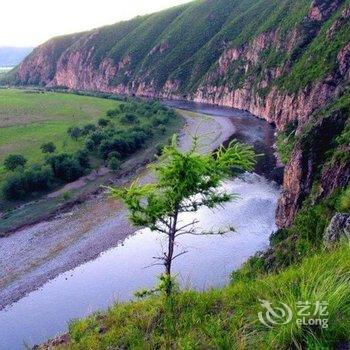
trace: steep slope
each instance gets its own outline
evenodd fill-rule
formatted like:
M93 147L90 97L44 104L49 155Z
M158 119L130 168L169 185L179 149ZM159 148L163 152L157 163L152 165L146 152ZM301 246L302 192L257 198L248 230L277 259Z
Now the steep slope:
M346 90L350 79L350 0L199 0L161 12L87 32L53 39L34 50L14 73L13 82L20 84L36 84L52 87L66 87L70 89L107 91L120 94L187 99L245 109L275 124L280 131L293 127L295 150L289 156L284 185L284 193L280 201L277 219L279 226L289 226L304 198L319 181L314 177L315 167L320 167L319 160L314 161L315 155L307 150L310 144L297 141L299 135L310 134L310 129L319 127L317 137L322 137L327 130L328 124L319 125L325 113L331 113L338 126L322 146L324 154L334 149L337 135L341 134L348 123L348 115L344 111L349 102L349 96ZM324 176L333 177L323 182L328 184L322 193L327 194L335 188L349 182L349 160L343 156L341 165L330 162ZM347 133L342 148L350 147ZM336 101L342 99L342 111Z

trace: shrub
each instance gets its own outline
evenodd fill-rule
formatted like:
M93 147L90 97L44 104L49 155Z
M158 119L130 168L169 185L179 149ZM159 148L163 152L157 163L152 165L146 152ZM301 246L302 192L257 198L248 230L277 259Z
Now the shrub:
M76 180L84 174L84 170L77 158L71 155L64 153L48 158L47 162L51 167L55 177L62 180L66 182L70 182Z
M104 138L105 137L103 133L100 131L96 131L94 132L90 135L90 139L93 141L95 146L98 146Z
M350 210L350 186L347 187L347 188L341 196L340 199L340 209L345 212L349 212Z
M24 178L26 191L27 193L47 190L50 186L52 182L53 178L52 170L47 166L42 167L40 166L35 165L28 169L24 172Z
M126 134L127 133L117 135L111 139L104 139L101 143L99 147L99 152L102 158L106 159L108 156L108 154L116 150L120 155L122 157L129 155L138 149L143 144L146 137L144 133L140 132L133 132Z
M93 124L86 124L82 129L82 135L85 136L96 130L96 126Z
M164 145L162 144L157 144L155 148L156 148L156 155L160 156L161 155L164 148Z
M115 158L120 159L121 157L120 153L116 151L113 151L108 154L108 159Z
M115 157L111 157L108 162L108 166L113 172L114 170L114 172L119 170L121 165L121 161L117 158Z
M82 136L82 130L78 127L70 127L67 131L68 134L72 139L77 140L78 140L78 138Z
M87 151L83 150L78 150L80 151L77 151L75 156L78 161L80 165L83 169L87 169L90 168L89 156Z
M136 123L138 120L137 116L134 114L130 113L127 113L123 114L120 118L120 122L124 124L129 124Z
M94 151L95 147L95 145L94 141L90 138L88 138L85 143L85 147L87 151L91 152Z
M111 141L104 139L99 146L98 151L100 155L103 159L105 159L109 156L107 155L113 151L112 147L112 141Z
M158 129L160 132L160 133L164 135L166 132L166 127L164 125L160 125L159 124Z
M49 143L45 143L40 146L42 147L40 147L43 153L54 153L56 149L56 147L53 142L47 142Z
M112 109L107 111L106 115L109 117L114 117L118 115L119 114L119 110L117 107L116 109Z
M109 120L102 118L101 117L98 121L98 125L101 127L105 127L109 124Z
M26 192L25 188L25 184L23 180L23 176L21 174L17 173L9 177L6 181L2 189L3 196L8 200L12 200L19 199L25 196Z
M24 173L16 173L10 176L5 183L2 190L4 197L9 200L21 199L31 193L36 192L47 190L51 185L53 179L53 175L51 169L47 167L42 167L38 165L33 165L30 169L26 169Z
M295 133L297 126L297 122L290 122L285 128L283 131L279 132L277 136L276 143L281 162L284 164L287 164L290 158L296 142Z
M21 155L13 154L9 154L4 161L4 165L7 170L12 171L16 170L19 167L24 166L27 162L27 160Z
M160 115L153 118L152 123L153 126L157 127L157 126L166 124L168 121L168 117L167 117L163 115Z
M63 201L67 201L71 199L72 197L72 193L69 191L64 191L66 192L62 193L62 197L61 195Z

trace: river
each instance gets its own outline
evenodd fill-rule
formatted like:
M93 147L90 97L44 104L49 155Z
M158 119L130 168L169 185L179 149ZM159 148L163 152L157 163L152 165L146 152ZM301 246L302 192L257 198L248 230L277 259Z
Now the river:
M234 136L259 148L262 144L266 150L266 158L255 170L263 175L246 174L241 178L228 181L223 184L226 190L238 194L241 198L215 211L204 209L195 214L187 214L181 218L185 222L198 218L200 227L205 228L233 226L236 231L223 236L184 236L178 243L177 249L186 248L189 252L174 262L174 269L182 286L202 290L207 288L220 286L228 282L230 272L236 269L254 253L267 247L270 234L275 230L275 212L280 190L280 186L268 178L274 166L265 161L272 158L273 129L267 123L244 112L239 112L229 109L187 104L170 103L176 107L188 109L220 118L230 118L235 127ZM153 263L152 257L159 254L164 238L160 235L143 229L120 241L117 246L103 253L96 258L58 276L16 302L0 311L0 349L11 350L22 349L25 343L31 345L37 344L66 330L68 322L74 318L83 317L97 310L105 309L117 300L122 301L131 299L138 288L153 287L157 276L162 270L158 267L147 267ZM104 224L100 223L98 229Z

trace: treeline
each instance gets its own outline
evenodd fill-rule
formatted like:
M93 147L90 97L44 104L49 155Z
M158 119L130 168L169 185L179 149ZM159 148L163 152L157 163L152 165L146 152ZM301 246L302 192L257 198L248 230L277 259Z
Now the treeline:
M112 110L108 110L104 118L100 118L96 124L91 123L78 127L70 127L67 131L68 136L83 145L81 149L74 153L56 153L57 147L51 141L40 146L44 157L43 163L28 164L27 160L20 154L9 155L4 162L4 166L9 174L2 188L2 193L5 199L10 200L22 199L33 193L46 191L58 185L74 181L90 172L91 168L90 161L91 157L99 158L113 171L119 170L123 160L144 147L145 143L156 135L160 135L166 133L166 125L170 119L176 117L174 111L156 102L148 102L135 101L122 103Z

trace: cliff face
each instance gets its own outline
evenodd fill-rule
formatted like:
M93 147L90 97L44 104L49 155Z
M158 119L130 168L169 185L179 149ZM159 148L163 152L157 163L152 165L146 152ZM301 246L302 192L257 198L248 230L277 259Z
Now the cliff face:
M38 84L50 87L64 86L70 89L103 91L120 94L185 99L244 109L275 124L281 131L293 121L297 121L296 135L302 135L309 127L311 120L317 119L318 112L345 94L350 78L350 0L301 0L297 2L289 0L262 1L257 4L254 0L238 1L220 0L216 1L206 0L174 8L167 11L85 33L53 39L35 50L18 68L15 79L18 84ZM315 179L316 168L320 166L313 153L301 143L297 143L285 171L284 190L277 213L277 222L281 227L290 225L303 199L310 191ZM347 185L349 178L349 164L335 162L327 165L319 179L323 187L322 194L329 195L336 187ZM334 146L334 136L325 138L328 129L315 121L315 134L327 143L330 150ZM334 112L331 118L339 127L334 132L341 133L347 123ZM317 153L318 145L309 145Z

